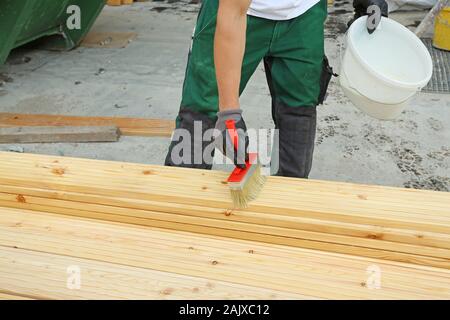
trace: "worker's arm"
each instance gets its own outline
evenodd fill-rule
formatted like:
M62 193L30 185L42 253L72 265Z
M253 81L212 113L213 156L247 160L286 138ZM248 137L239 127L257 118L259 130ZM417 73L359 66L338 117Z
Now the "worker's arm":
M219 105L220 111L232 109L239 109L239 90L241 75L242 64L245 48L247 20L247 13L251 0L220 0L219 5L216 30L215 35L214 54L216 73L219 95Z
M245 50L247 19L247 13L251 0L219 0L219 6L215 36L214 53L215 65L219 96L219 107L220 111L217 115L216 130L216 147L222 150L225 155L233 161L236 166L243 168L248 157L247 151L248 145L248 140L246 124L242 116L239 101L239 89L240 85L242 64Z

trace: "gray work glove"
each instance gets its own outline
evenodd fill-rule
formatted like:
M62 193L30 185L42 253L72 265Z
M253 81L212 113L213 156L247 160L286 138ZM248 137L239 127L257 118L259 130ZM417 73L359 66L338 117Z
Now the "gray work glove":
M235 165L240 168L245 168L248 157L247 151L248 147L248 143L247 128L245 122L242 117L242 110L238 109L234 110L226 110L217 114L218 118L215 128L216 130L215 142L217 147L223 152L225 156L232 160Z
M354 17L348 24L349 27L355 20L364 15L368 15L367 26L368 31L371 35L375 31L379 24L381 20L381 16L388 17L388 5L385 0L354 0L353 4L355 11Z

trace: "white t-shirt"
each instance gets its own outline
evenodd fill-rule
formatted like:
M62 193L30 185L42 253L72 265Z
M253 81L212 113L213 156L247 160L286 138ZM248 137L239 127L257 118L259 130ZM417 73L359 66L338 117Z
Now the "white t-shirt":
M295 18L299 16L304 13L320 1L318 0L253 0L250 6L248 13L250 15L272 20L287 20Z

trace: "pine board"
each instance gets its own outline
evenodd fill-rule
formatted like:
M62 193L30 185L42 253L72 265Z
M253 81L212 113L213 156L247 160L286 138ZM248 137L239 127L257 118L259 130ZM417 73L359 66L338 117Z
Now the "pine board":
M109 221L178 230L204 234L285 245L371 257L450 269L449 251L438 248L407 245L371 239L361 239L357 243L353 237L338 236L279 228L256 226L251 224L233 223L195 217L186 217L156 212L142 211L133 215L132 209L126 209L106 207L107 214L100 211L86 211L91 206L85 203L80 204L79 208L69 208L74 202L64 202L57 207L14 201L0 201L0 206L15 208L23 208L72 216L90 218ZM111 211L122 211L121 214L112 214ZM29 201L34 199L25 198ZM68 204L65 208L64 203Z
M0 247L0 285L15 295L5 295L5 299L17 297L21 295L32 296L38 295L40 299L62 300L87 299L92 300L131 299L136 300L149 299L153 300L170 299L182 299L186 300L197 299L205 300L214 299L249 299L253 300L270 299L300 299L311 298L306 296L225 282L181 275L148 269L132 267L90 260L32 251L2 247ZM75 267L80 271L79 286L75 286L77 282L70 282L70 269Z
M68 263L72 258L81 259L100 275L105 274L106 279L113 279L112 286L116 287L117 283L131 275L122 270L120 266L158 271L191 277L197 277L240 285L290 293L306 297L324 298L379 299L450 299L450 270L406 264L269 244L210 236L114 223L13 209L2 209L0 216L0 257L7 260L0 265L4 270L0 274L19 272L18 279L15 283L22 293L43 292L46 282L51 287L56 284L41 279L31 280L24 285L25 277L37 264L40 269L51 263L49 277L54 277L59 273L50 271ZM376 266L381 270L381 289L368 289L367 267ZM101 283L94 277L92 288L104 295ZM12 257L19 260L17 267L6 261ZM105 263L111 264L111 274L105 273ZM50 290L55 295L62 293L55 288ZM32 251L39 251L39 258L34 257Z
M21 296L13 294L0 292L0 300L34 300L33 298Z
M122 135L129 136L153 136L170 137L175 127L174 120L137 118L117 117L93 117L71 116L43 114L30 114L8 113L0 113L0 127L33 126L115 126L119 128Z
M31 127L0 127L0 143L74 143L97 142L117 142L120 136L120 133L117 127L113 126L35 126Z
M450 230L450 193L412 190L319 181L308 181L276 177L270 177L259 199L246 210L232 210L228 187L223 181L227 178L225 173L80 159L32 155L19 155L8 153L0 153L0 201L3 206L22 208L165 228L286 245L441 267L450 268L449 240Z

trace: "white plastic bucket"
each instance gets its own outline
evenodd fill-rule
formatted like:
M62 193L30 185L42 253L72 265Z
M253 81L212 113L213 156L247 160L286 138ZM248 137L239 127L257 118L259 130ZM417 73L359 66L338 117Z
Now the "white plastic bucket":
M349 28L346 39L345 50L341 66L341 85L349 99L359 108L370 115L382 119L391 119L399 115L408 104L409 100L428 83L432 75L432 59L426 47L418 37L404 26L390 19L383 17L377 30L373 34L368 34L366 24L367 16L357 19Z
M345 94L357 108L369 115L375 118L383 120L391 120L397 118L409 105L410 99L400 103L394 104L390 104L380 103L369 99L360 94L356 91L349 87L347 79L345 73L341 73L339 77L340 77L341 86Z

